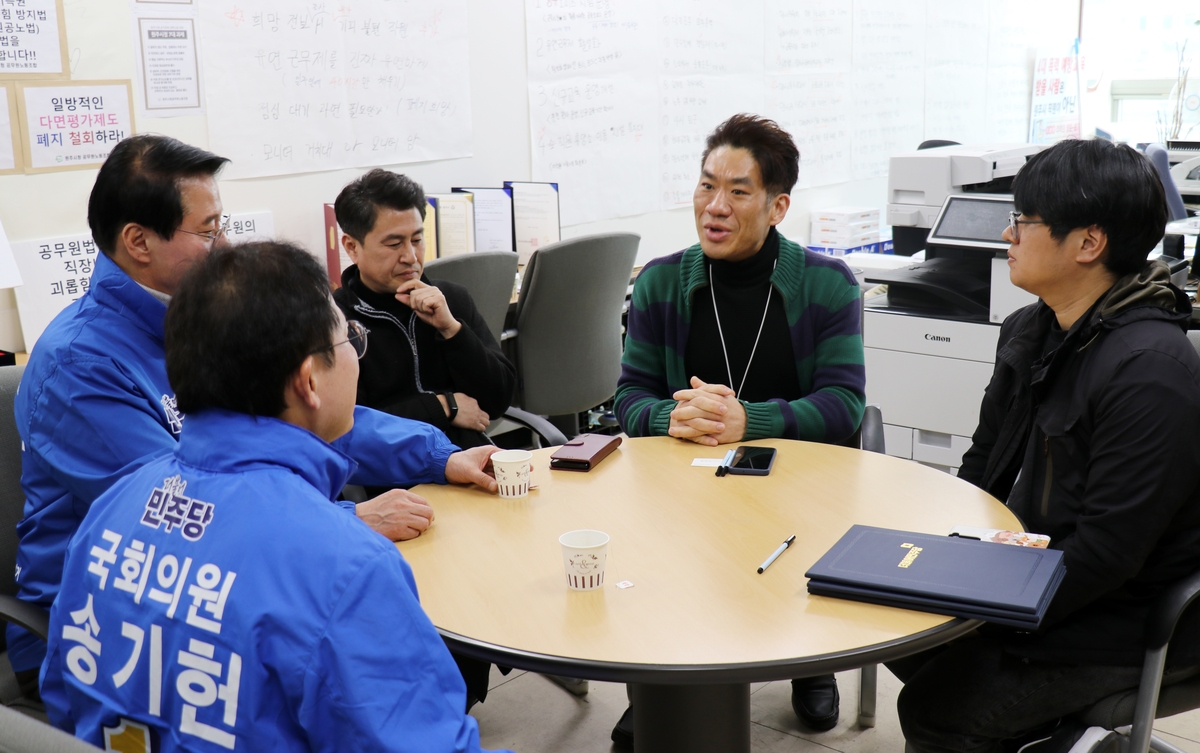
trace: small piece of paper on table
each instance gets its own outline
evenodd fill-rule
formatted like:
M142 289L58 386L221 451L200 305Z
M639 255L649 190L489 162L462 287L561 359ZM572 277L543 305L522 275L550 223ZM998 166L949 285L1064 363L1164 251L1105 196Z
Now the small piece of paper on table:
M724 461L724 457L720 458L695 458L691 464L694 467L720 467Z

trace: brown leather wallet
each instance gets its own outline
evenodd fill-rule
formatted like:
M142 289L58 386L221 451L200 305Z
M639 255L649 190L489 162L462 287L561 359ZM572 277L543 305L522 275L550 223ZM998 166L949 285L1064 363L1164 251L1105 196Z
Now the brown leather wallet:
M621 436L612 436L597 434L583 434L568 442L551 455L550 464L551 469L587 472L593 468L622 443Z

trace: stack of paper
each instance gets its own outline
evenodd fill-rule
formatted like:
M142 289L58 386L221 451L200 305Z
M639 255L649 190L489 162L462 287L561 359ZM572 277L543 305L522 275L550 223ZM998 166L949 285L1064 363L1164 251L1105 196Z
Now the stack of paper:
M855 525L807 572L809 593L992 622L1032 630L1038 627L1065 573L1061 551L1008 545L954 537L932 535Z
M813 211L811 217L809 250L833 256L843 256L848 253L858 252L879 253L879 209L856 207L835 207L833 208Z

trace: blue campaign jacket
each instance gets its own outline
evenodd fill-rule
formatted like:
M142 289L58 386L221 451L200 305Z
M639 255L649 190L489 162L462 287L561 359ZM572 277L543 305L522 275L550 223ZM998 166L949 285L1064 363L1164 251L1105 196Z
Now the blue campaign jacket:
M173 451L186 420L175 408L174 392L167 379L163 341L166 306L139 286L113 262L102 254L97 260L89 293L59 314L40 337L28 363L15 402L17 428L23 443L21 483L26 496L24 516L18 527L17 581L19 598L49 609L58 590L66 545L93 501L119 479L157 456ZM359 407L355 414L355 429L335 444L361 465L352 482L376 487L444 481L445 460L458 449L435 427ZM39 667L46 646L22 629L10 624L7 630L10 658L17 671Z
M97 498L68 547L62 588L52 608L48 656L42 670L42 696L53 724L104 748L107 728L154 744L155 751L480 751L476 721L465 714L466 690L454 660L420 606L412 572L394 545L330 502L349 477L355 462L306 430L279 420L210 409L191 416L175 453L152 460Z

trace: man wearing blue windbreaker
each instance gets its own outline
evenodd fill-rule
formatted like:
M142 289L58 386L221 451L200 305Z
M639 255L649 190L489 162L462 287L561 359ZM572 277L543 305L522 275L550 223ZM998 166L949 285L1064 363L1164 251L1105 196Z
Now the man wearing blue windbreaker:
M332 444L354 426L358 361L367 346L365 329L347 322L331 301L328 280L315 260L297 246L270 242L218 249L197 263L173 298L165 323L166 369L187 424L173 453L162 455L122 479L95 500L67 549L62 589L54 603L41 691L52 723L108 750L479 751L478 727L465 712L466 689L451 656L418 602L413 573L394 546L331 503L357 464Z
M34 347L15 402L17 426L23 443L21 480L27 503L18 530L17 580L20 598L49 610L59 588L66 545L93 501L130 471L175 448L185 422L166 374L163 351L163 321L168 303L184 274L222 239L225 220L214 176L228 160L163 136L141 134L119 143L99 172L89 200L88 218L94 240L104 253L98 257L88 294L57 316ZM428 425L361 408L356 415L356 429L338 441L338 447L360 463L352 483L389 486L434 482L476 483L494 490L494 480L482 472L492 448L460 452L441 432ZM410 539L425 530L433 514L425 500L404 490L394 490L360 506L344 503L372 528L391 539ZM45 644L11 623L7 630L10 658L25 693L34 696ZM242 377L250 382L260 376L248 371Z

